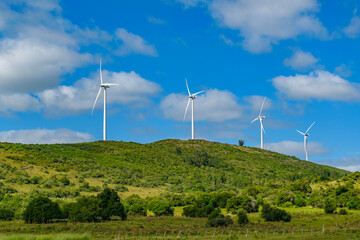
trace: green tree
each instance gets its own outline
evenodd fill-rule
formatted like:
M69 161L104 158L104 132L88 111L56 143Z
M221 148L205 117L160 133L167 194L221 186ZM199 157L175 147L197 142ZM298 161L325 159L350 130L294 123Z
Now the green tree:
M83 196L79 198L78 198L76 202L76 203L71 204L69 212L69 219L74 222L95 222L99 220L100 214L100 199L97 198L93 196Z
M265 221L276 222L280 221L289 222L291 221L291 215L290 215L284 210L274 207L272 207L268 204L264 204L261 213L261 217L264 218Z
M336 202L334 199L328 198L325 201L325 205L324 209L325 213L330 214L334 213L334 211L335 211L337 207Z
M54 219L59 219L62 217L62 213L57 202L52 202L48 197L42 196L38 196L30 201L25 210L23 214L23 220L27 223L46 223Z
M174 208L172 208L170 203L164 202L158 202L156 203L155 203L152 209L152 210L156 216L173 216L174 214Z
M100 215L104 221L105 220L111 219L109 218L113 216L118 216L123 220L127 219L126 218L126 214L125 209L123 205L120 201L120 199L118 195L115 190L109 188L105 188L101 193L99 193L97 197L100 201L100 206L99 204L100 210Z

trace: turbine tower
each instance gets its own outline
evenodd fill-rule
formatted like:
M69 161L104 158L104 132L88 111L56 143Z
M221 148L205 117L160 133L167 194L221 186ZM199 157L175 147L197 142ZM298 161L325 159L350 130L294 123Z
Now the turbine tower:
M188 108L191 100L192 110L192 119L191 117L192 125L192 139L196 138L195 137L194 124L194 100L196 99L196 95L200 94L201 93L205 92L206 91L202 91L192 94L191 94L188 86L187 79L185 79L186 81L186 85L189 96L189 98L184 115L184 117L183 121L185 121L187 110L188 112Z
M112 86L118 85L120 84L107 83L103 83L102 77L101 64L101 58L100 61L100 87L94 103L93 106L92 111L92 115L97 101L101 92L102 88L104 91L104 104L103 121L103 140L106 141L107 134L106 121L106 112L107 94L107 88L111 88L109 87Z
M306 161L308 161L308 157L307 146L307 138L309 135L308 133L310 129L314 124L316 122L313 122L310 127L309 127L305 133L303 133L298 130L295 130L298 132L303 135L304 135L304 148L306 156Z
M261 149L263 149L263 133L265 133L265 131L263 125L263 119L265 119L265 116L260 115L262 114L262 110L266 99L266 97L264 97L261 108L259 114L259 116L252 121L250 122L252 123L256 121L257 120L261 121L260 122L260 126L261 126L260 130L261 134Z

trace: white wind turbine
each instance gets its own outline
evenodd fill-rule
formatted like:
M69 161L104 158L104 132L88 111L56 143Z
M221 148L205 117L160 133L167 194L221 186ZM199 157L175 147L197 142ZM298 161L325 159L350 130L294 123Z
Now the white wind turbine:
M265 116L260 115L262 114L262 111L266 98L265 96L259 113L259 116L252 121L250 122L252 123L256 121L257 120L261 121L260 122L261 130L260 128L261 134L261 149L263 149L263 133L265 133L265 131L263 125L263 119L265 119Z
M298 130L295 130L298 132L303 135L304 135L304 148L306 156L306 161L308 161L308 157L307 146L307 138L309 135L308 133L310 129L314 124L316 122L313 122L310 127L309 127L305 133L303 133Z
M100 61L100 80L101 82L99 90L94 103L93 106L91 115L93 113L95 106L100 94L102 89L104 90L104 104L103 121L103 140L106 141L106 135L107 131L106 126L106 111L107 95L106 90L112 86L118 85L120 84L107 83L103 83L102 77L101 64L101 58Z
M196 99L196 95L200 94L201 93L205 92L206 91L202 91L192 94L191 94L188 86L187 79L185 79L186 81L186 85L189 96L189 98L184 115L184 119L183 119L185 122L186 114L191 100L192 106L192 138L193 140L195 136L194 125L194 99Z

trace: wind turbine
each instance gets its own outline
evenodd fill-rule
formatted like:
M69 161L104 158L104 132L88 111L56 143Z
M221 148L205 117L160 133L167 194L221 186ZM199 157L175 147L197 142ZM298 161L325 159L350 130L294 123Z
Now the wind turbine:
M192 138L193 140L195 136L194 127L194 100L196 99L196 95L200 94L201 93L205 92L206 91L202 91L192 94L191 94L188 86L187 79L185 79L186 81L186 85L189 96L189 98L184 115L184 117L183 121L185 121L187 110L188 112L188 108L191 100L192 108Z
M103 122L103 140L106 141L106 136L107 132L106 125L106 112L107 94L107 88L111 88L109 87L112 86L118 85L120 84L108 83L103 83L102 77L101 64L101 58L100 61L100 81L101 81L99 90L94 103L93 106L92 111L92 115L97 101L101 92L102 88L104 91L104 105Z
M250 122L252 123L256 121L257 120L261 121L260 122L261 130L260 128L261 134L261 149L263 149L263 133L265 133L265 131L263 125L263 119L265 119L265 116L260 115L262 114L262 110L266 99L266 97L264 97L263 101L259 114L259 116L252 121Z
M298 132L303 135L304 135L304 148L306 156L306 161L308 161L308 157L307 146L307 138L309 135L308 133L310 129L314 124L316 122L313 122L310 127L309 127L305 133L303 133L298 130L295 130Z

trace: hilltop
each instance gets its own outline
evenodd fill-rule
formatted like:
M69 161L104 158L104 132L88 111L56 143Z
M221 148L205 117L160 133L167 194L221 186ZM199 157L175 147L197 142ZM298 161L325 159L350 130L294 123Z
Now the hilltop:
M302 160L281 154L257 148L245 147L202 140L189 140L185 141L170 139L147 144L128 142L103 141L74 144L34 144L28 145L22 144L0 143L0 183L4 192L20 195L26 195L36 190L47 192L49 196L67 198L99 191L104 184L114 188L125 196L134 193L144 196L156 195L167 192L182 193L199 191L206 192L225 190L237 192L241 189L251 186L269 187L281 188L298 179L306 179L310 181L323 180L335 180L349 174L347 171Z

